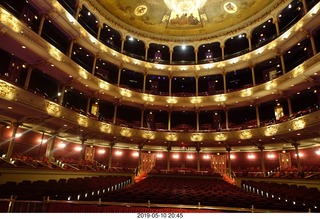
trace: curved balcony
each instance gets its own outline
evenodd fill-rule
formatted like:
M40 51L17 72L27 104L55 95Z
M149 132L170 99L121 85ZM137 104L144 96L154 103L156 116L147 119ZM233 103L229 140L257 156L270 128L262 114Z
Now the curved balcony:
M2 26L8 30L2 37L10 45L9 41L14 39L19 43L16 48L7 47L13 49L21 58L30 64L36 64L38 68L55 76L59 81L63 81L84 91L97 93L97 98L113 100L121 99L122 103L134 104L139 107L149 104L151 108L162 109L183 110L193 110L195 107L203 109L220 109L225 106L238 107L242 105L250 105L251 102L262 97L272 99L279 91L288 89L293 84L303 84L307 78L309 78L320 68L317 64L320 55L316 55L284 75L266 83L226 94L222 94L200 97L183 97L161 96L137 92L110 84L94 76L79 66L28 28L2 9L3 14L1 18ZM287 32L272 42L257 50L245 55L226 61L194 66L195 70L199 69L199 75L210 73L220 72L242 67L247 65L249 61L253 64L274 56L279 48L295 44L306 35L300 31L301 24L305 23L305 29L309 24L312 28L317 19L312 10L307 15ZM148 69L151 73L153 68L149 67L150 63L143 62L139 62L135 59L130 58L121 54L117 54L107 47L96 42L91 43L89 48L93 49L96 45L100 45L104 55L112 62L121 64L127 67L134 66L133 70L140 70L142 65L147 64ZM184 66L169 66L171 71L179 70L183 72L189 72L188 68L184 69ZM29 53L22 56L20 44L26 46ZM88 38L81 38L81 41L89 44ZM162 68L164 64L157 67ZM300 89L305 89L306 85Z
M46 125L48 129L52 129L52 133L57 132L52 128L67 123L70 127L81 127L89 135L93 137L89 140L102 145L111 143L115 137L120 138L125 142L148 142L147 144L154 145L161 144L162 146L166 142L172 142L173 144L181 142L188 142L199 143L210 150L215 150L224 144L242 146L238 143L241 139L246 146L250 142L254 142L264 138L264 143L275 144L281 142L289 136L299 139L301 132L308 133L304 138L309 137L311 138L318 135L315 131L320 123L320 111L307 112L307 114L302 113L276 124L270 124L263 127L254 128L232 131L228 130L201 132L188 132L179 130L171 131L166 130L160 131L154 131L146 129L139 129L116 125L99 121L95 118L84 115L80 112L76 112L51 101L5 82L1 80L0 87L0 91L3 106L10 105L13 111L7 114L13 113L22 118L29 115L33 115L36 111L39 118L43 118L43 123L40 125ZM69 139L73 134L75 139L78 138L77 129L70 128L70 130L66 129L65 133L61 133L62 136L67 134ZM98 133L104 134L106 138L102 141L93 136L101 136Z

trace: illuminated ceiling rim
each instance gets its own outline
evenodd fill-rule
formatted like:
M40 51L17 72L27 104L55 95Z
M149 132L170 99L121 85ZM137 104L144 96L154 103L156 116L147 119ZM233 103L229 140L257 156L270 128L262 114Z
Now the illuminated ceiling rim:
M115 15L111 14L98 2L100 0L87 0L82 4L92 9L94 13L100 15L100 21L105 23L120 32L124 38L126 34L138 37L142 39L158 42L165 43L181 43L208 42L212 42L213 39L221 39L225 36L234 36L241 33L247 33L251 30L253 26L259 24L272 18L276 18L276 13L280 11L286 7L289 0L276 0L266 7L261 11L254 16L236 25L227 28L223 30L214 32L211 34L202 34L187 36L181 36L163 35L142 30L132 26L114 16Z

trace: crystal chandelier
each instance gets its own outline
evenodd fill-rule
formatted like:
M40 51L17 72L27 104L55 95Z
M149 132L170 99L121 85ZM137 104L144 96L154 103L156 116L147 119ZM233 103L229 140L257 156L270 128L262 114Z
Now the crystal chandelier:
M181 15L184 14L190 14L195 11L201 9L199 8L203 7L207 0L164 0L164 2L170 10L175 12L176 13Z

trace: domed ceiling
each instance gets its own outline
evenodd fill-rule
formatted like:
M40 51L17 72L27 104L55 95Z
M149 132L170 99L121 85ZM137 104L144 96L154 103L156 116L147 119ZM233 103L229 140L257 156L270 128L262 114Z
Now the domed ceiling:
M115 23L131 32L144 33L144 35L150 34L162 38L174 37L172 38L183 37L206 36L208 37L229 31L232 32L249 25L263 18L268 14L283 1L279 0L234 0L230 1L226 0L208 0L197 10L189 10L188 13L177 13L176 11L169 9L164 0L96 0L104 9L108 11L109 17ZM197 2L197 0L172 0L178 2L192 1Z

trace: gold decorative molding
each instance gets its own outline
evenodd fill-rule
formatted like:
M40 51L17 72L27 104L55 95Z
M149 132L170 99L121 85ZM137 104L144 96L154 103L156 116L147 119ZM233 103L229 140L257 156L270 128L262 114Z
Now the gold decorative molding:
M198 104L202 102L203 98L201 97L191 97L190 100L191 103L194 104Z
M221 102L226 101L227 97L226 99L226 95L222 94L218 94L220 95L216 95L213 97L216 102Z
M143 94L142 99L145 101L150 102L154 102L155 98L155 96L153 95L147 94Z
M21 30L21 28L19 20L15 18L12 14L9 13L5 10L1 8L0 9L0 19L1 23L5 24L6 26L11 27L9 28L15 32L19 33Z
M203 140L203 135L199 133L193 133L191 137L191 141L194 141L198 142Z
M249 130L244 130L240 132L240 134L239 138L242 139L248 139L252 138L252 132Z
M177 134L175 133L168 133L165 138L167 139L165 140L172 141L177 141L178 139Z
M102 123L100 126L100 130L103 132L107 133L111 133L112 129L112 126L109 124Z
M0 81L0 96L6 99L12 100L13 99L14 99L16 92L15 88L11 86L7 83L2 81Z
M278 125L273 125L271 126L267 126L265 129L265 136L271 136L275 135L278 131L279 127Z
M88 79L88 75L87 71L81 68L80 68L78 73L79 73L80 76L85 79Z
M50 45L49 47L49 51L48 51L51 57L53 57L55 60L60 61L62 60L62 54L59 50L54 47L55 46Z
M227 140L227 135L224 133L217 133L216 135L215 133L214 139L217 141L223 141Z
M144 131L142 136L144 137L142 138L149 139L152 140L150 139L155 139L155 133L151 131Z
M78 116L78 124L84 127L88 127L88 118L87 117L80 114Z
M104 90L110 90L110 84L102 80L100 80L99 83L99 87Z
M168 97L167 99L167 103L172 104L174 104L178 102L177 98L175 97Z
M299 130L305 128L306 124L306 122L303 118L299 118L299 119L294 120L292 126L294 130Z
M245 89L241 91L240 96L243 97L247 97L251 96L253 92L252 93L252 88L247 88L249 89Z
M129 128L125 127L121 127L120 134L123 136L127 137L131 137L132 134Z
M131 97L132 95L132 91L131 91L127 89L121 88L120 90L120 94L125 97Z
M61 106L55 103L51 102L47 102L46 111L47 109L48 114L56 117L60 117L62 112L62 110Z

